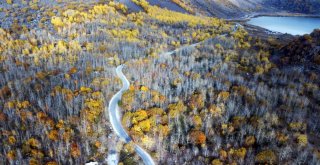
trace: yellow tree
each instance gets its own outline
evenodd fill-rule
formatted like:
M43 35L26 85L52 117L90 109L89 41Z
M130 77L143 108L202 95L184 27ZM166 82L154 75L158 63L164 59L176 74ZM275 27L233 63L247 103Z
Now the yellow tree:
M265 150L260 152L256 155L255 160L258 163L265 163L272 164L276 162L277 157L275 153L271 150Z
M168 109L169 113L169 117L173 118L175 117L186 110L187 108L183 103L182 101L177 102L179 103L169 104Z
M132 119L132 123L135 124L147 118L148 116L146 111L144 110L139 110L135 112L134 113Z

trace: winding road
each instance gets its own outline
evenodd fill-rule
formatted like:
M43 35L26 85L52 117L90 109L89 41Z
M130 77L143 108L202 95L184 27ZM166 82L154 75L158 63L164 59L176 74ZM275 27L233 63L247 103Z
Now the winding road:
M131 141L131 139L129 135L127 134L125 130L121 124L119 108L118 103L121 99L123 92L129 89L130 83L122 72L124 65L121 65L116 68L116 72L117 76L121 79L123 85L121 89L112 97L109 103L108 109L110 121L114 131L123 141L127 143Z
M124 65L121 65L116 68L116 72L117 76L121 79L122 83L123 84L121 89L111 98L108 109L110 121L114 131L125 143L129 143L132 140L125 130L121 124L121 121L119 108L118 103L121 99L122 95L125 91L129 89L130 83L125 76L122 71ZM152 158L146 151L136 144L135 145L135 150L142 159L144 163L144 164L149 165L155 165L155 164Z
M119 65L116 69L116 75L121 79L122 83L122 87L111 99L109 103L108 109L108 113L111 124L115 132L125 143L129 143L132 140L125 130L121 124L121 121L119 108L118 103L121 99L122 95L125 91L129 89L130 83L125 76L122 71L122 70L125 65ZM135 150L142 159L145 165L155 165L155 163L150 155L142 148L136 144L135 145ZM171 55L174 53L186 48L193 47L194 47L202 42L200 42L195 44L184 46L175 50L168 52L160 54L162 55Z
M132 140L125 130L121 124L121 121L119 108L118 103L121 99L122 95L125 91L129 89L130 83L125 76L122 71L122 70L125 65L119 65L116 69L116 75L121 79L122 83L122 87L111 99L109 103L108 112L106 111L105 112L109 117L113 129L117 135L122 140L126 143L128 143ZM137 153L142 159L145 165L155 165L155 163L150 155L142 148L136 144L134 144L135 150ZM179 48L169 52L162 53L161 56L168 56L172 55L172 54L184 49L194 47L206 41L207 40L190 45L183 46Z

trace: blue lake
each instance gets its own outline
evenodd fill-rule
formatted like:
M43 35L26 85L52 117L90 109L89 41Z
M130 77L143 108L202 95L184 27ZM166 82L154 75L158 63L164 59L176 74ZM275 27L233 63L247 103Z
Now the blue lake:
M314 29L320 28L320 18L306 17L278 17L266 16L263 16L259 17L253 18L247 22L249 24L261 27L275 32L286 33L294 35L302 35L311 33Z

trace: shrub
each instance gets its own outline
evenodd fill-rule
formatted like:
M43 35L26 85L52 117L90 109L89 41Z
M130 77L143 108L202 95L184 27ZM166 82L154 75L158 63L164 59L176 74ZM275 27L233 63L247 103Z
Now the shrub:
M78 144L74 143L71 144L71 148L70 152L72 157L76 158L80 156L81 154L80 148L79 148Z
M14 150L10 150L6 155L7 159L10 160L14 160L16 156L16 152Z
M180 102L173 104L169 104L168 108L169 110L169 117L173 118L177 116L181 113L185 111L186 110L186 106L183 104L184 103L180 101Z
M293 122L289 124L290 129L294 131L302 131L306 130L306 124L301 122Z
M151 124L150 120L146 119L148 120L144 120L133 126L135 127L131 128L134 129L132 130L138 133L147 132L151 131L150 130L151 126Z
M245 145L248 146L252 146L255 142L256 141L254 136L249 136L247 137L246 137L245 141Z
M14 136L9 136L8 140L9 144L13 145L14 144L16 143L16 140Z
M48 138L53 141L57 141L58 139L58 135L59 135L57 130L51 130L48 134Z
M212 104L209 108L210 113L215 117L221 117L224 112L224 106L218 106L213 104L213 106Z
M262 151L256 155L255 160L258 163L267 163L271 164L275 163L277 158L275 153L271 150L264 150L266 151Z
M211 165L223 165L223 163L218 159L214 159L211 163Z
M308 136L305 134L298 134L297 137L297 141L300 146L306 146L308 143Z
M230 93L225 91L223 91L218 94L218 99L224 101L228 100L228 99L230 95Z
M139 122L146 119L148 116L146 111L144 110L139 110L135 112L134 113L132 119L132 123L135 124L138 122Z
M51 162L47 162L46 165L58 165L58 163L54 161L49 161Z
M196 109L198 110L203 108L204 106L204 99L202 95L203 94L198 93L194 93L191 97L188 104L190 105L188 106L192 109Z
M201 128L202 124L202 120L200 116L196 115L195 115L192 120L194 125L195 125L196 128Z
M61 17L54 16L51 18L51 22L56 28L60 27L63 27L64 25L63 21Z
M12 4L14 2L11 0L6 0L7 5L8 4Z
M233 157L237 159L239 159L243 160L245 157L247 152L246 148L243 147L239 149L230 149L229 154Z
M189 138L190 137L192 143L195 144L205 144L206 140L206 136L205 135L202 131L198 131L194 130L193 132L192 130L189 134Z

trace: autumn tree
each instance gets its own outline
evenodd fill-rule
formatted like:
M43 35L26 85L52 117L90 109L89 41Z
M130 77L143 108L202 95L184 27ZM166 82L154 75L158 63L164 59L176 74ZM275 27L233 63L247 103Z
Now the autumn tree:
M190 131L189 134L190 139L193 144L199 144L201 145L206 143L206 138L205 134L201 131L199 131L193 130L195 131Z

